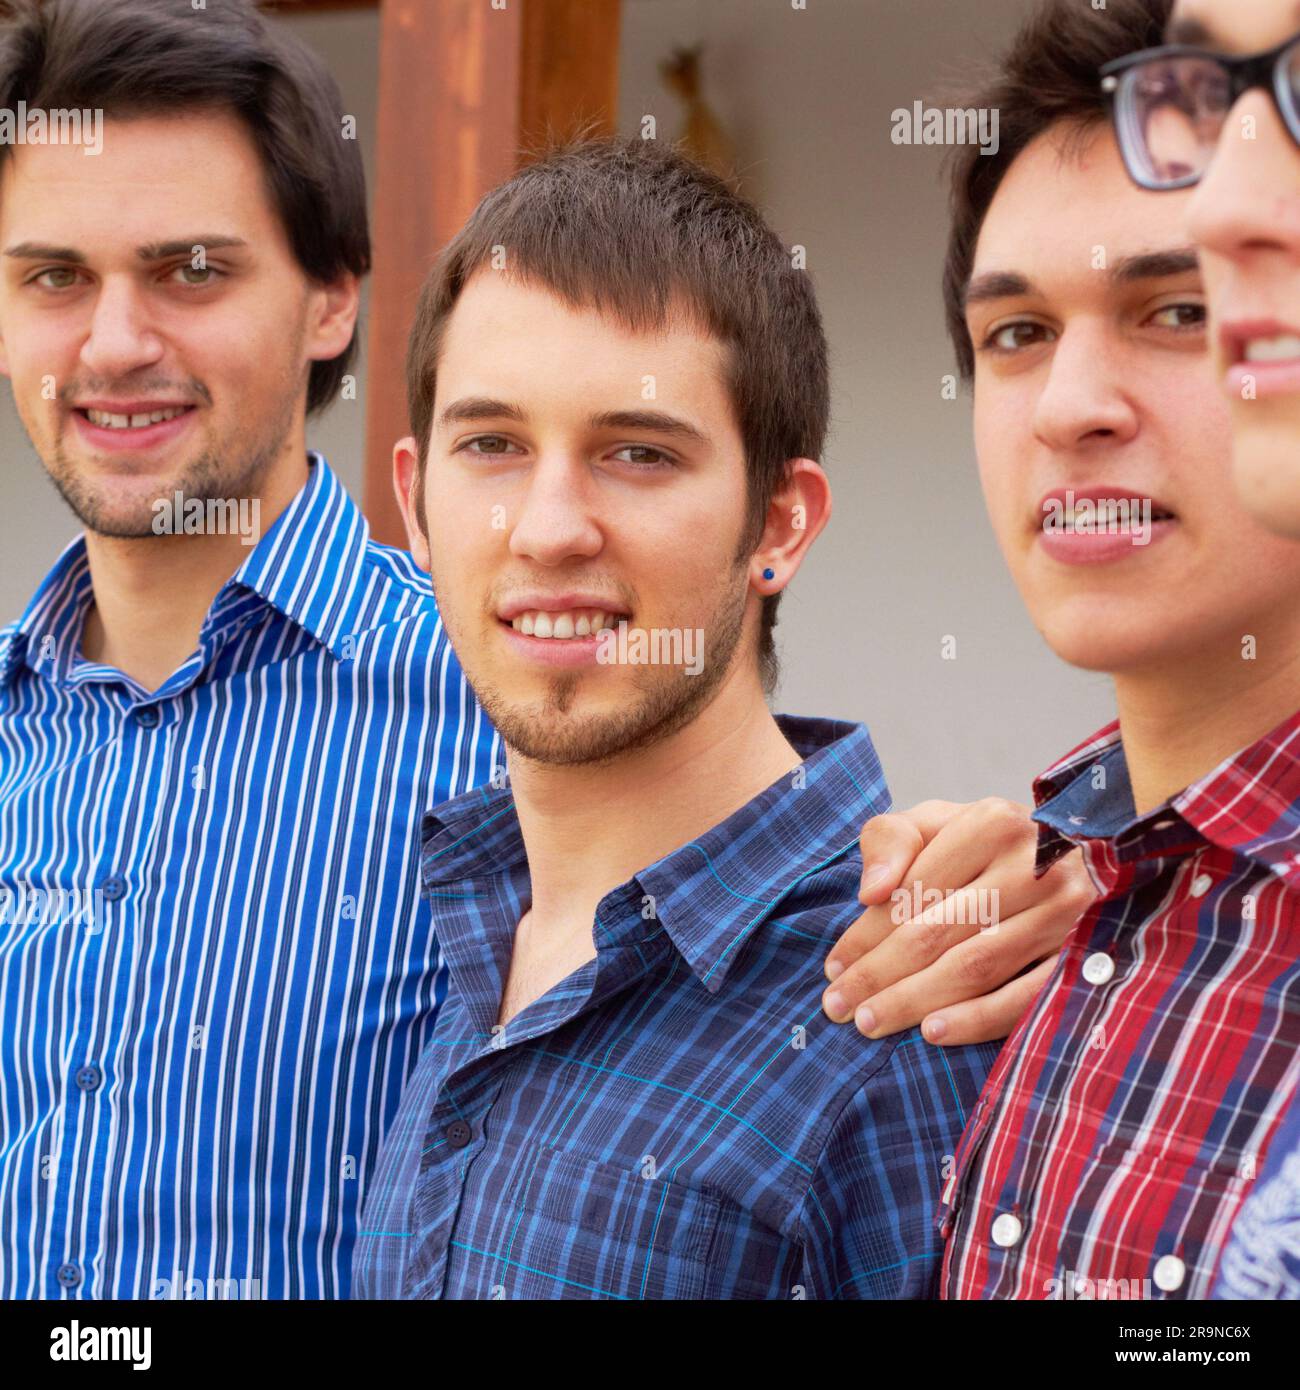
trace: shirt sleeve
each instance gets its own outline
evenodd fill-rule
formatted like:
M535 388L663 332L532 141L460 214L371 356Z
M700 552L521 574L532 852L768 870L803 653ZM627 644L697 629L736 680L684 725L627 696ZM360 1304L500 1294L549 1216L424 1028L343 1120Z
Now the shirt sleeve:
M937 1297L942 1251L935 1215L959 1138L998 1048L994 1043L946 1050L928 1045L916 1030L901 1036L886 1060L850 1097L832 1124L811 1178L801 1214L803 1296L821 1299L925 1299Z

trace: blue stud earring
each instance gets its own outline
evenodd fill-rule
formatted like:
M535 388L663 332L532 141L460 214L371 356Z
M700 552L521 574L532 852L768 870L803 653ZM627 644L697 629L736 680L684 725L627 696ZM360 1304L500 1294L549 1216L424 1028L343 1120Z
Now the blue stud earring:
M775 571L770 567L768 567L763 570L763 579L770 581L775 577Z

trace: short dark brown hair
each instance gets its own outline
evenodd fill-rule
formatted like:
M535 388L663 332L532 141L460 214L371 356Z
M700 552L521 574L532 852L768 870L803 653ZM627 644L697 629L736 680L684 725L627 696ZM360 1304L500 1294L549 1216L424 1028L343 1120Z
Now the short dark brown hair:
M304 43L264 19L251 0L213 0L198 10L187 0L12 0L0 21L0 108L90 109L118 119L203 109L232 111L246 124L260 154L270 197L284 224L293 254L305 274L316 283L329 284L345 271L363 277L371 262L363 167L357 141L343 138L342 96L324 63ZM307 411L321 409L336 395L356 351L356 332L345 351L335 359L311 363ZM0 161L11 151L0 145Z
M583 140L552 150L487 195L441 255L422 289L407 352L408 405L422 474L431 430L440 349L445 326L467 281L503 247L509 272L548 289L569 304L608 313L635 329L659 327L679 303L727 348L726 382L745 448L747 475L746 529L741 554L756 547L773 494L787 481L790 460L821 457L829 411L828 348L810 279L754 206L718 177L666 144L634 138L627 140ZM772 634L780 595L763 598L758 658L765 691L775 687L777 664Z
M947 325L963 379L970 380L974 371L974 348L966 325L965 301L981 227L1001 183L1015 160L1037 137L1062 121L1085 130L1108 118L1108 109L1100 84L1099 70L1103 64L1139 49L1161 44L1173 0L1108 0L1105 9L1093 9L1083 0L1043 0L1025 21L995 69L970 92L952 99L952 105L999 112L999 145L995 154L983 155L978 145L962 145L954 157L951 170L951 220L942 285Z

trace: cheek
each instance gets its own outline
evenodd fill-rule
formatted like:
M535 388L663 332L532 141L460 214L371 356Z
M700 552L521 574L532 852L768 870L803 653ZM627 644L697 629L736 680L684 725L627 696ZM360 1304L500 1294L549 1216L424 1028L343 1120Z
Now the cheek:
M1012 411L997 412L992 409L977 409L975 423L975 444L980 482L991 524L999 542L1006 550L1020 538L1024 528L1021 523L1028 499L1023 495L1024 482L1016 460L1027 457L1028 439L1016 437L1006 424L1019 417Z

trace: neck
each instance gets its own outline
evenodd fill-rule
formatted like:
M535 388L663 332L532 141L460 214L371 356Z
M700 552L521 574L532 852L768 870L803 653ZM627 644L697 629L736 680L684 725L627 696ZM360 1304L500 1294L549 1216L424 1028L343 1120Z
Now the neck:
M599 899L633 875L725 819L802 762L768 710L756 674L732 671L706 709L689 725L655 745L597 765L559 766L534 762L508 749L510 779L529 864L532 895L530 918L534 924L588 934Z
M1207 659L1203 651L1171 671L1116 676L1116 691L1123 745L1137 814L1144 815L1208 773L1222 761L1256 741L1300 708L1300 640L1290 633L1270 639L1259 634L1256 659L1244 660L1240 640L1225 640L1221 660Z
M94 598L82 631L81 650L85 660L114 667L152 693L195 651L201 626L218 592L252 552L239 534L164 535L123 539L86 532L85 541ZM308 479L304 442L299 438L294 456L298 463L290 468L287 451L268 473L268 486L258 495L260 530L266 532Z

